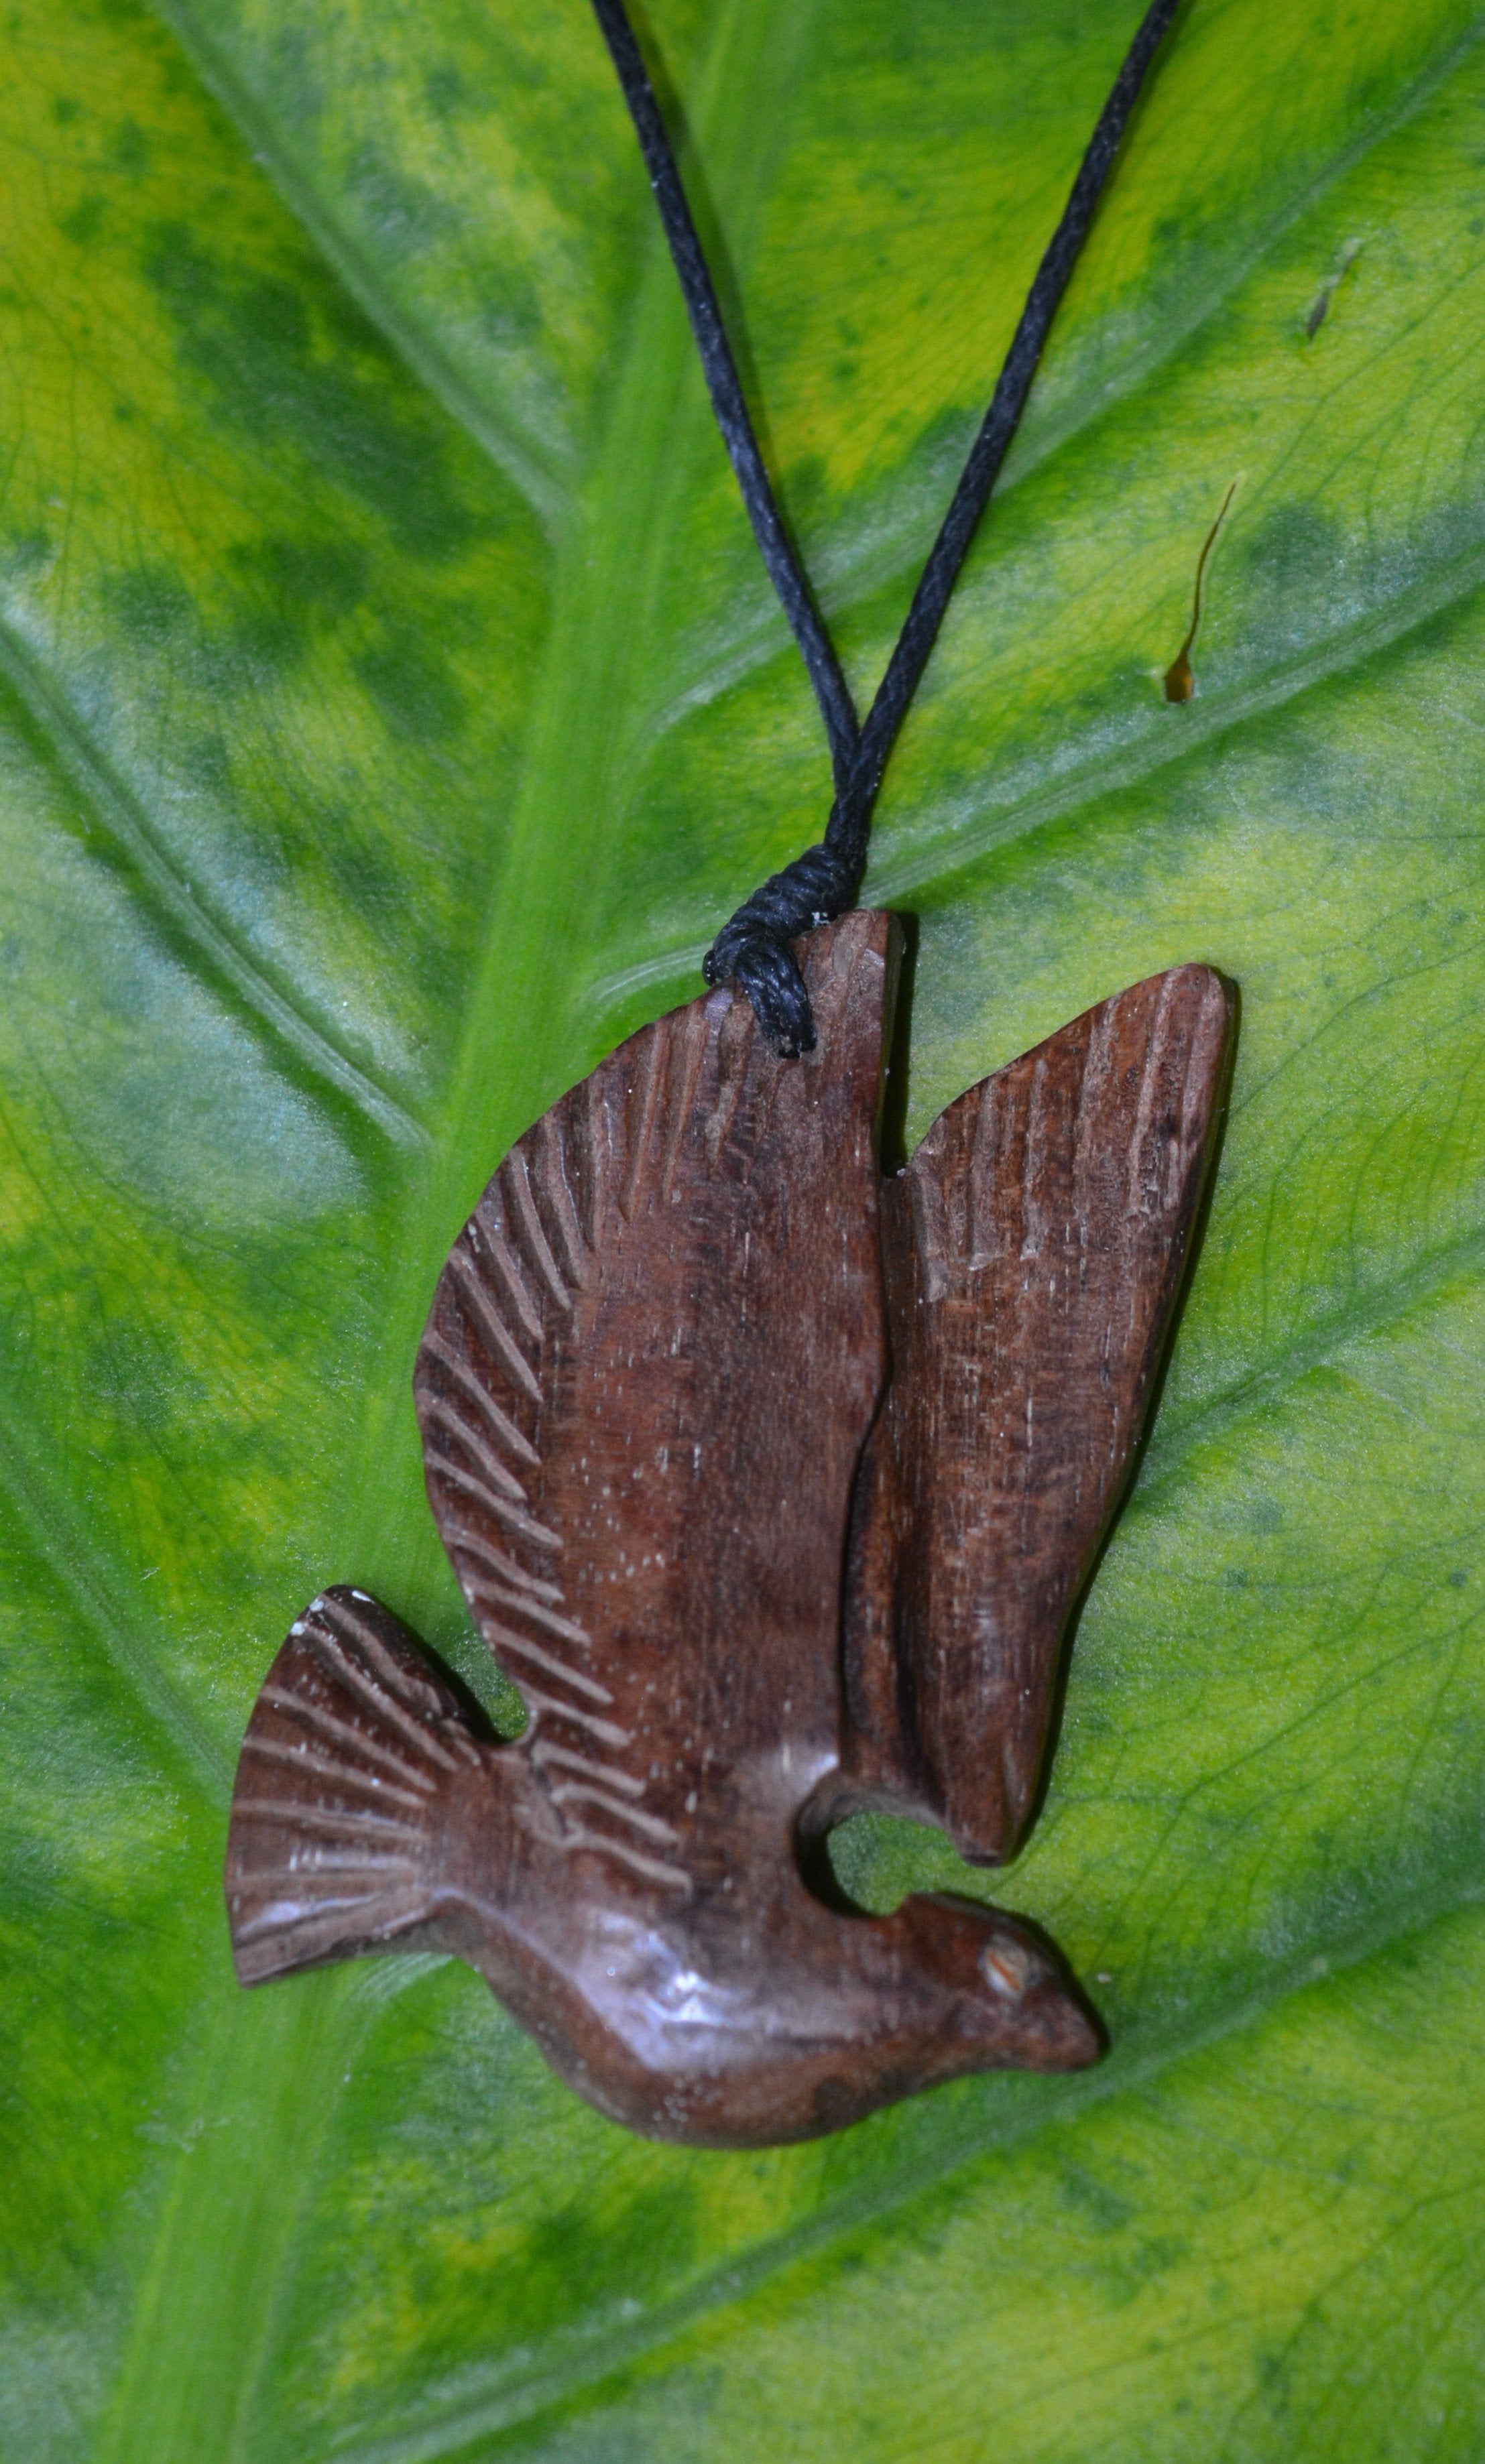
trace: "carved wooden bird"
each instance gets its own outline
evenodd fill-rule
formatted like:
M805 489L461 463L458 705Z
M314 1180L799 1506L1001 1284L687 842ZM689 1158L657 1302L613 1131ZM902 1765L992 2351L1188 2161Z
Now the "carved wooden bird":
M1029 1925L974 1902L917 1895L881 1919L844 1904L820 1854L829 1829L855 1807L887 1807L942 1824L966 1857L993 1862L1012 1853L1033 1805L1065 1627L1128 1475L1210 1160L1230 1022L1227 988L1208 968L1178 967L1102 1004L948 1108L900 1177L882 1180L875 1139L897 930L885 914L858 912L810 937L804 959L820 1043L804 1060L777 1060L742 998L720 989L639 1032L543 1116L504 1160L454 1246L437 1287L414 1378L432 1507L477 1625L524 1697L529 1726L515 1744L498 1743L406 1627L361 1591L329 1590L293 1626L254 1710L237 1775L226 1873L234 1954L245 1984L365 1951L437 1946L472 1963L578 2092L638 2131L713 2145L768 2145L832 2129L931 2082L999 2065L1070 2069L1096 2058L1097 2029L1056 1956Z

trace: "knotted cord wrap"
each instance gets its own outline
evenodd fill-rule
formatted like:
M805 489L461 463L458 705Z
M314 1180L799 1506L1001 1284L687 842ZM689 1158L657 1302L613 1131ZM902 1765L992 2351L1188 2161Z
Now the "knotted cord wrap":
M815 1036L809 997L791 945L801 935L839 915L854 904L864 866L832 851L828 841L813 846L756 890L720 931L703 960L703 976L710 985L733 980L746 993L765 1034L780 1057L796 1058L814 1047Z
M859 726L840 665L777 503L758 444L713 284L659 106L622 0L592 0L639 139L702 364L715 414L764 560L803 656L820 708L831 754L835 797L825 837L753 892L718 935L702 965L708 983L735 982L746 993L765 1034L782 1058L814 1049L814 1022L792 943L854 904L864 873L871 821L888 759L933 649L958 576L1018 424L1037 365L1150 65L1180 2L1152 0L1131 43L1081 162L1059 224L1038 268L986 413L863 727Z

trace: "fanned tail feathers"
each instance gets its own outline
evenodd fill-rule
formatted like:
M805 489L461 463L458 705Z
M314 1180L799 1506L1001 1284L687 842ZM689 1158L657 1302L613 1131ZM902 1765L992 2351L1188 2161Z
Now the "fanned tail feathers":
M450 1798L484 1760L462 1707L404 1626L366 1594L338 1586L319 1596L292 1627L258 1697L243 1746L234 1787L226 1868L228 1908L237 1974L244 1985L384 1946L432 1917Z

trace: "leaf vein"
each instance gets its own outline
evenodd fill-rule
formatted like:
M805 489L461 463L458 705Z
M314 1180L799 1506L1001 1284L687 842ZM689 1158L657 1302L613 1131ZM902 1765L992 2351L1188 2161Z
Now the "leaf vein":
M344 1053L244 955L186 882L156 839L134 796L115 773L63 691L45 672L36 654L12 623L0 619L0 670L96 823L123 857L171 926L211 968L220 987L229 988L255 1022L396 1144L419 1149L427 1145L427 1132L403 1105Z

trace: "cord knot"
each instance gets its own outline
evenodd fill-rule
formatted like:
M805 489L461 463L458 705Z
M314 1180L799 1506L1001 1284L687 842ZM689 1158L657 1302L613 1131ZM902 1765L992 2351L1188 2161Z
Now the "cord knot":
M863 869L822 842L813 846L763 884L739 909L720 932L703 961L703 976L711 986L732 981L743 990L773 1050L782 1058L796 1058L814 1049L816 1039L809 996L791 945L804 934L840 915L853 904Z

